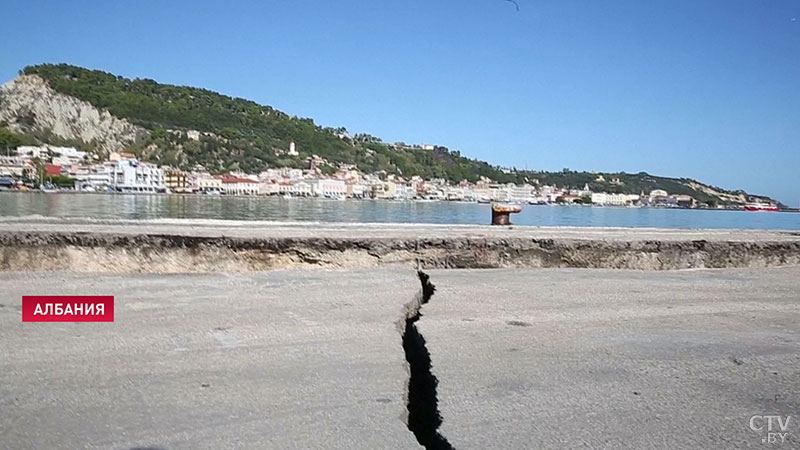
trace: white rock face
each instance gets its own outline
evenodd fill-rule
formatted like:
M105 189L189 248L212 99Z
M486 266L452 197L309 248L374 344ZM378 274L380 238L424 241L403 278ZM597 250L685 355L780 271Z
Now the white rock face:
M96 142L101 149L108 151L120 151L137 140L147 135L148 131L132 124L126 120L117 118L105 110L99 110L88 102L56 92L38 75L22 75L0 87L0 122L5 122L10 129L19 132L26 132L26 126L18 120L22 117L34 117L32 131L48 131L62 138L80 140L86 142Z

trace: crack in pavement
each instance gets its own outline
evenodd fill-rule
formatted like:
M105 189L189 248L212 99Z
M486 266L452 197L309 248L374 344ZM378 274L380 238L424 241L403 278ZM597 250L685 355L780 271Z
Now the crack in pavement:
M398 328L402 335L402 342L409 373L407 396L407 427L415 436L419 444L428 450L454 450L451 444L437 430L443 422L438 407L437 389L438 380L431 370L431 358L424 338L417 328L415 324L422 316L421 311L422 306L430 300L435 290L435 286L429 281L429 276L422 271L418 271L418 276L422 285L422 291L410 302L405 305L404 314L398 323Z

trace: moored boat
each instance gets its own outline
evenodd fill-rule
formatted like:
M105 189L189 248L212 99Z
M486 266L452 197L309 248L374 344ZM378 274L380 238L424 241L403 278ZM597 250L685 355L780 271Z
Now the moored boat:
M745 205L744 209L747 211L770 212L775 212L779 211L778 206L770 203L751 203Z

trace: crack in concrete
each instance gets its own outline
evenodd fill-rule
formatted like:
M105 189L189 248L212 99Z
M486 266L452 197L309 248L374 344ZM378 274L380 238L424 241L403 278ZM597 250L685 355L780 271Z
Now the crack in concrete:
M438 407L437 389L438 379L431 371L431 358L424 338L417 328L415 324L422 316L421 311L422 306L430 300L435 290L435 286L429 281L429 276L422 271L418 271L418 276L422 285L422 290L413 300L405 305L404 313L397 326L402 335L402 342L409 373L407 388L407 427L415 436L419 444L428 450L454 450L451 444L437 430L443 422Z

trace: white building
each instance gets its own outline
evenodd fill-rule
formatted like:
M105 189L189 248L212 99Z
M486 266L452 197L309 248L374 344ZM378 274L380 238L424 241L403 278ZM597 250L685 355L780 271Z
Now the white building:
M76 190L83 191L107 191L112 183L112 174L114 171L115 163L106 163L102 164L97 164L86 166L78 166L76 170L74 176L76 180Z
M668 196L668 192L664 190L660 189L655 189L650 192L649 197L653 198L660 197L666 197Z
M52 163L57 165L68 166L75 164L79 164L83 162L87 159L87 153L76 149L72 147L62 147L46 145L40 146L20 146L16 148L17 155L23 157L44 159L49 160L52 158Z
M465 189L461 187L456 187L447 186L445 189L445 198L450 201L463 201L465 198ZM408 190L411 190L410 186Z
M21 177L26 172L35 172L35 170L29 159L18 156L0 156L0 176L8 176Z
M161 192L166 191L166 183L164 171L156 166L133 159L122 159L113 163L110 184L114 190L124 192Z
M221 181L223 189L230 195L258 195L260 192L260 182L255 180L228 175L222 177Z
M361 183L353 183L347 183L346 185L347 193L347 197L354 198L363 198L367 197L371 187Z
M510 184L507 189L509 193L509 200L513 202L522 203L526 203L530 202L533 197L533 193L534 191L533 186L526 184L519 186Z
M307 197L312 195L311 185L305 181L301 181L291 182L284 181L279 183L279 193L282 195L286 195L300 197Z
M624 194L620 194L608 193L603 192L601 193L592 193L591 198L592 203L602 205L623 206L629 203L630 200L628 195Z
M313 195L322 197L333 198L345 197L347 193L347 188L346 184L343 180L333 179L314 179L309 181Z
M583 188L584 189L570 189L569 194L574 196L583 197L591 196L592 192L588 186L588 184L585 184Z
M259 195L276 195L280 193L280 186L277 182L271 181L263 181L259 183Z
M413 187L407 184L403 183L398 183L395 187L395 193L394 198L398 200L409 200L413 198L416 192Z
M195 178L195 183L199 191L203 193L220 193L224 190L221 178L217 177L213 177L209 175L202 175Z

